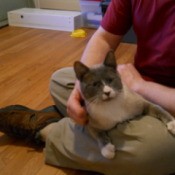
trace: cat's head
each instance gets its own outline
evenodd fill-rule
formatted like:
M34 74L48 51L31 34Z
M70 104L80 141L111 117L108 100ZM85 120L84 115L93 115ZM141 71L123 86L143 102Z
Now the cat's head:
M81 92L85 100L92 101L104 101L109 100L114 98L121 92L122 88L122 83L119 75L117 71L117 65L114 53L113 51L109 51L106 56L104 61L103 64L97 65L91 68L88 67L79 61L74 62L74 70L77 78L80 82Z

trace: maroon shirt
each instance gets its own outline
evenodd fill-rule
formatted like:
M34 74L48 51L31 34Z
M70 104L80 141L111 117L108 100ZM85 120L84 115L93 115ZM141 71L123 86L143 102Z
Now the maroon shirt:
M118 35L124 35L129 29L133 24L133 28L137 36L137 42L138 46L135 58L135 65L138 70L142 75L144 77L146 77L151 80L168 86L175 87L175 0L112 0L104 17L101 24L104 29L111 33Z

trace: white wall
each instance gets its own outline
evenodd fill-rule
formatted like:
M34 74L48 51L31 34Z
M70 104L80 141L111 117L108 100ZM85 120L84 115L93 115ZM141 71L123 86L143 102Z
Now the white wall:
M36 7L39 8L53 9L66 10L71 10L80 11L80 7L79 0L34 0L35 4Z
M0 27L8 24L7 16L7 12L13 10L18 9L24 7L32 7L34 6L33 1L34 0L0 0Z

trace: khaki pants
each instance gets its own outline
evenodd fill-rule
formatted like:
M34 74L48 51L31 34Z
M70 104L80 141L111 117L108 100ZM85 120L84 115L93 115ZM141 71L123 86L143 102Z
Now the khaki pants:
M141 116L133 120L118 125L113 129L109 133L116 148L116 155L114 159L110 160L104 158L101 154L96 141L90 135L85 127L80 126L73 122L70 118L66 117L57 123L50 133L46 142L45 155L46 163L57 166L66 167L76 169L86 170L99 172L106 175L166 175L175 172L175 137L170 134L163 123L157 119L150 116ZM72 68L65 68L54 73L51 79L51 94L57 106L64 115L66 116L66 102L74 85L75 76Z

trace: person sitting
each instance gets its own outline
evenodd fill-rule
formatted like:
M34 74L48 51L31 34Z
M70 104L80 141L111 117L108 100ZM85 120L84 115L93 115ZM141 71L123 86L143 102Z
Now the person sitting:
M160 175L169 174L175 172L175 139L167 130L165 125L160 121L150 116L146 116L131 120L129 122L120 124L108 133L112 138L117 149L117 153L114 159L108 160L102 157L98 149L97 143L93 139L85 128L88 119L85 107L81 105L82 101L81 93L72 68L65 68L55 72L51 78L50 86L51 94L56 105L40 111L33 110L23 106L17 105L8 106L0 110L0 130L9 134L24 138L27 137L37 142L41 140L45 142L45 157L46 163L57 166L98 172L107 175ZM175 26L175 4L173 0L154 0L150 1L138 0L112 0L102 21L100 26L90 40L82 56L81 61L88 66L96 64L102 63L107 52L112 49L116 50L122 38L132 25L137 37L137 49L135 57L134 65L130 64L119 65L118 70L124 83L132 90L143 96L146 99L162 107L175 116L175 48L175 34L174 30Z

